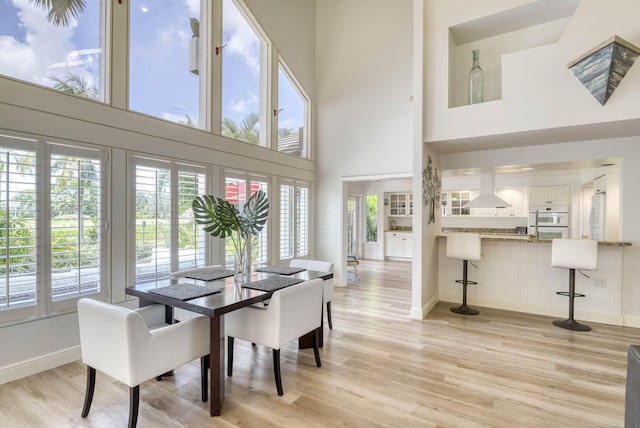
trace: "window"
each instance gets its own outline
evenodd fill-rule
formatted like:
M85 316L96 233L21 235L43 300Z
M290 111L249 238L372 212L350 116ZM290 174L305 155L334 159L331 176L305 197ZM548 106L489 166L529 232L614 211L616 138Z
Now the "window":
M450 199L450 205L451 209L449 214L453 216L460 215L471 215L471 208L464 208L464 205L471 201L472 197L472 191L453 191L449 193Z
M366 195L366 242L377 242L377 225L378 203L378 195Z
M48 314L74 308L78 297L91 294L103 294L104 270L106 246L103 234L105 219L105 151L60 145L52 143L0 136L0 260L0 320L7 321L42 314Z
M225 200L235 205L241 211L248 198L254 193L261 190L268 194L268 181L266 177L256 176L240 172L225 172ZM257 237L252 237L251 246L251 266L254 267L266 266L269 262L269 223L267 222L261 232ZM225 265L231 269L234 264L234 258L235 250L230 239L225 242Z
M106 68L105 0L100 1L85 1L76 10L66 7L57 7L59 2L11 1L0 1L0 73L9 76L87 98L105 101Z
M359 241L358 236L358 206L359 198L353 196L349 196L347 200L347 251L349 255L358 255L358 245Z
M307 139L305 129L306 110L307 102L300 89L282 63L280 62L278 80L278 108L277 112L278 134L278 142L277 147L278 151L291 154L305 158L309 157L306 143Z
M309 188L307 183L298 183L283 181L280 186L280 259L288 259L298 257L309 256L309 215L310 209L309 202Z
M253 144L266 146L266 122L267 118L264 98L261 94L266 93L266 42L258 34L255 26L251 25L247 15L231 0L223 0L222 5L223 14L222 19L223 34L222 63L222 98L221 102L222 114L221 133L225 136Z
M189 1L161 0L150 2L142 0L131 0L130 5L129 44L129 109L167 120L202 129L206 128L205 112L206 74L206 35L204 22L201 18L200 1Z
M133 241L135 245L135 264L134 283L138 283L169 278L171 271L206 266L206 234L196 223L192 211L191 204L197 195L206 193L206 172L204 167L180 164L175 162L134 157L135 181L134 180L135 227Z

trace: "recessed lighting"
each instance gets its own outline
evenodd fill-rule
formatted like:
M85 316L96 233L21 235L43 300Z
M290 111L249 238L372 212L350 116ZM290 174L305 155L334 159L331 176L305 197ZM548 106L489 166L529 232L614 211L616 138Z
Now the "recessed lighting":
M141 10L143 13L147 13L149 10L146 6L143 6L142 5Z
M530 171L535 169L532 167L524 167L519 170L521 171Z

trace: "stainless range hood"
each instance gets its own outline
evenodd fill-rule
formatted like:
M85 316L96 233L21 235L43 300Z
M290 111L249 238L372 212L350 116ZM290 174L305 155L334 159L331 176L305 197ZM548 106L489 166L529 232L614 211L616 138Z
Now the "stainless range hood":
M480 195L463 206L465 208L501 208L510 207L511 205L494 194L494 174L480 174Z

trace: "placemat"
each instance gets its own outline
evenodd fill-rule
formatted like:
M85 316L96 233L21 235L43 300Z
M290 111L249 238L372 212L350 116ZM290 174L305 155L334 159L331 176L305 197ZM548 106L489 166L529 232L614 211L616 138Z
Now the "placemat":
M296 267L274 266L266 266L268 267L263 267L255 269L255 271L260 272L274 273L282 275L290 275L308 270L305 268Z
M213 269L211 270L198 272L186 275L185 274L185 278L187 278L205 281L211 281L229 277L234 275L234 271L228 270Z
M272 276L265 279L260 280L248 283L242 287L249 288L257 290L271 292L297 284L304 281L301 279L294 278L282 276Z
M213 294L220 292L220 290L204 286L184 283L181 283L149 290L150 293L158 294L180 300L188 300Z

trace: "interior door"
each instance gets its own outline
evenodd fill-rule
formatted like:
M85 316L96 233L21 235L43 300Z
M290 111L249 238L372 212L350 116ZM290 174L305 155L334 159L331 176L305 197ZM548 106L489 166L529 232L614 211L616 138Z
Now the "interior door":
M359 210L360 200L360 196L349 196L347 202L347 251L349 255L356 255L357 257L361 257L360 250L360 244L361 240L360 238L361 232Z

